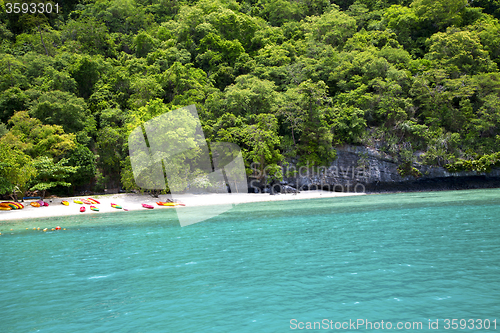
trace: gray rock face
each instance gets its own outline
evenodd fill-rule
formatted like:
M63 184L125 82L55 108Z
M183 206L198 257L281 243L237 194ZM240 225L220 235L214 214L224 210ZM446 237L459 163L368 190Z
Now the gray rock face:
M413 165L422 173L421 177L408 176L402 177L397 170L399 163L389 156L370 148L359 146L345 146L337 149L337 157L328 168L322 167L303 167L297 168L293 160L288 167L283 167L284 183L300 190L308 190L322 189L341 192L403 191L420 190L434 190L500 187L500 169L493 169L489 174L483 173L471 172L449 173L446 168L422 165Z

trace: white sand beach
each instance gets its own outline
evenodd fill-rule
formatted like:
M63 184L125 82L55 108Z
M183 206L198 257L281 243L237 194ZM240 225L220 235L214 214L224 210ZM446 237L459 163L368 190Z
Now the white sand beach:
M75 215L96 214L123 211L111 207L111 203L117 204L128 210L147 210L140 204L145 203L154 206L154 209L172 209L172 207L164 207L156 205L156 201L165 201L172 196L168 195L160 195L158 199L146 194L128 194L99 195L91 196L101 203L95 206L99 208L99 212L94 212L89 209L89 205L83 205L87 209L83 214L79 210L82 205L74 203L72 199L80 199L87 198L87 196L60 198L47 198L43 201L49 202L49 206L45 207L31 207L30 202L37 200L27 200L22 204L26 207L20 210L0 211L0 222L5 221L22 220L40 218ZM261 194L190 194L175 197L189 207L194 207L258 202L292 200L298 200L320 198L330 198L357 195L363 195L365 193L317 191L304 191L297 194L281 194L277 195ZM62 205L61 200L65 200L69 202L69 206Z

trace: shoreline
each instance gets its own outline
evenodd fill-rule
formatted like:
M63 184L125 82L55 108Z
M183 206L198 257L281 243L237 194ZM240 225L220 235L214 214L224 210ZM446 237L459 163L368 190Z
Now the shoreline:
M154 206L154 209L171 209L175 207L161 206L156 205L156 201L165 201L171 197L171 195L159 195L158 199L146 194L122 193L124 194L111 194L90 196L83 196L52 198L47 198L43 201L50 203L48 207L32 207L30 203L38 200L26 200L21 203L26 207L20 210L0 211L0 222L21 222L26 220L55 217L93 215L101 213L110 213L123 211L127 209L130 211L147 210L140 204L145 203ZM347 193L318 190L316 191L303 191L297 194L285 194L273 195L260 193L258 194L247 193L237 194L222 194L218 193L202 194L188 194L175 196L176 198L188 207L198 207L231 204L299 200L342 197L362 195L366 195L368 193L357 193L351 192ZM99 208L99 212L94 212L89 209L90 205L84 205L73 203L74 199L85 199L89 197L93 198L99 201L95 206ZM120 205L124 209L116 209L111 207L111 202ZM78 210L81 206L85 206L86 210L83 214ZM65 206L60 203L64 200L69 201L69 206Z

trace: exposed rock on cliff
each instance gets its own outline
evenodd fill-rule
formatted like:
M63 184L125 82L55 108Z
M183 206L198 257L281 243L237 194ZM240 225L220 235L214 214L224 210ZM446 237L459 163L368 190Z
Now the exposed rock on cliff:
M300 190L313 190L322 188L327 190L349 192L407 191L461 189L479 188L500 187L500 169L494 169L489 173L466 172L450 173L444 167L439 167L416 164L412 165L419 171L419 176L401 176L398 170L399 163L387 155L373 149L361 146L344 146L337 149L337 157L328 168L322 167L296 167L293 161L288 167L284 167L284 184L290 185Z

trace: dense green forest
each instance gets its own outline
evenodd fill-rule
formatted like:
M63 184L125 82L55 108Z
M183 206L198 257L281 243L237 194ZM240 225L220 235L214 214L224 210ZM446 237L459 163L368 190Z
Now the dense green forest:
M333 0L197 0L71 0L59 3L59 13L8 13L14 1L0 1L0 193L24 194L28 189L67 194L83 189L101 192L106 188L136 189L128 156L127 137L135 127L156 116L187 105L196 104L207 140L232 142L241 146L247 167L254 161L275 169L291 158L298 158L299 163L326 165L335 158L335 146L346 144L365 145L386 152L406 170L415 162L432 165L446 166L451 170L486 168L499 161L500 141L500 0Z

